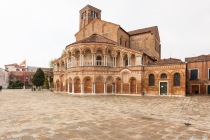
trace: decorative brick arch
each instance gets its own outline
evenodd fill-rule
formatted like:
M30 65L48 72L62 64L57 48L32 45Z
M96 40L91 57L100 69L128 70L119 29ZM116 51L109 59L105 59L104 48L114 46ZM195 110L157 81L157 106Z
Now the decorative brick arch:
M72 93L72 85L73 81L71 77L69 75L68 80L69 92Z
M101 75L99 75L95 77L95 92L98 93L104 93L104 77Z
M116 89L115 89L117 94L118 94L122 93L121 89L122 90L121 88L122 80L120 77L117 77L115 81L116 85Z
M137 81L135 77L131 77L129 81L130 85L130 93L132 94L136 94L137 92Z
M66 92L66 75L62 73L63 74L60 74L59 78L60 80L59 79L60 83L60 91L62 92Z
M93 50L91 46L85 46L84 48L83 46L81 53L84 54L86 54L84 53L88 50L90 50L91 53L93 53Z
M84 93L92 93L93 92L92 85L93 81L92 83L93 79L89 76L85 76L82 81L83 81L84 85Z
M78 51L79 51L81 55L82 51L80 48L76 47L74 47L71 51L72 55L75 55L75 52Z
M112 93L114 88L114 77L112 76L108 76L106 79L105 84L106 82L107 88L107 93Z
M165 79L169 79L171 77L169 72L165 71L160 71L157 75L158 77L156 78L160 78L162 74L166 74L167 78Z
M74 77L74 81L73 79L74 83L74 91L72 92L77 93L81 93L81 78L78 76Z
M97 46L96 48L95 46L94 52L97 53L97 51L101 50L103 53L104 55L105 53L105 48L102 46Z
M55 91L58 91L56 92L60 91L60 80L58 79L56 80L54 86L55 84Z

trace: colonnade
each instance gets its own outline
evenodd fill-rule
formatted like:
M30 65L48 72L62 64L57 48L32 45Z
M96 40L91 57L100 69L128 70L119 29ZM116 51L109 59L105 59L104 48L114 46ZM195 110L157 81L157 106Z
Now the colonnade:
M75 94L79 93L84 94L88 93L89 94L110 94L138 94L139 92L140 87L140 83L137 83L135 80L135 83L130 83L132 82L126 83L106 83L106 82L99 86L100 85L95 85L97 84L93 82L92 81L91 86L84 85L86 84L83 82L80 83L68 82L65 84L64 85L66 85L66 87L62 88L61 87L63 84L62 81L59 86L58 84L60 83L56 83L56 88L55 86L57 92L61 91L62 92L66 92L70 94ZM90 90L85 90L86 87L86 89L88 88ZM63 89L63 91L60 90Z
M69 58L67 58L54 65L54 71L64 71L68 69L69 68L80 66L101 66L118 67L134 66L138 66L142 65L142 57L140 56L135 57L132 64L131 61L131 57L127 57L126 60L124 57L120 57L118 64L117 61L118 57L114 56L110 59L112 60L108 60L108 56L106 55L103 56L103 59L97 59L96 55L94 54L92 54L92 59L90 60L86 60L84 59L84 55L81 54L79 57L79 60L77 60L78 58L74 56L72 56Z

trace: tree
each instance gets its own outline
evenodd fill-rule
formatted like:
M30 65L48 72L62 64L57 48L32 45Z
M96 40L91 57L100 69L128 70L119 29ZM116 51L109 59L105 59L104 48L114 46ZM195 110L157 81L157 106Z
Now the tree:
M17 81L10 81L9 84L8 88L13 89L21 89L23 87L24 83L20 80L15 80Z
M54 64L52 63L57 59L51 59L49 63L49 67L52 68L53 68Z
M44 85L45 77L43 70L40 68L38 68L34 76L33 75L32 83L37 87L43 86Z
M49 89L49 83L48 76L45 76L45 80L44 85L46 89Z

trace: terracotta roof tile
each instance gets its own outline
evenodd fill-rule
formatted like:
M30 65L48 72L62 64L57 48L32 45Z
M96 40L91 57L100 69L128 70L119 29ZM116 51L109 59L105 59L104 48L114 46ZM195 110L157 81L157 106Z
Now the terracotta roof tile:
M159 41L160 39L158 31L158 27L157 26L153 26L153 27L144 28L136 30L130 31L127 33L130 35L134 35L146 33L150 32L154 34L155 34L155 35L158 39Z
M4 66L17 66L19 64L15 63L12 63L14 64L8 64Z
M180 60L182 59L171 58L167 58L169 59L161 59L149 64L150 65L158 65L171 64L184 63L184 62Z
M82 11L88 7L88 8L95 9L99 11L101 11L101 10L88 4L89 5L87 5L79 11Z
M191 57L185 58L185 61L188 62L193 62L206 61L210 61L210 54L206 55L202 55L195 57Z
M79 43L106 43L116 45L118 45L118 43L107 38L101 35L97 34L92 34L91 36L78 41L74 43L70 44L71 45Z
M131 35L140 34L144 33L151 32L157 28L157 26L153 26L153 27L144 28L131 31L127 32Z

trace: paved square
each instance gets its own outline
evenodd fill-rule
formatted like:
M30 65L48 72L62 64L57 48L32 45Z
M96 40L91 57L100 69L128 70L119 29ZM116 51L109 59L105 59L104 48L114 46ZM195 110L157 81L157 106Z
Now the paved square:
M117 96L112 95L108 96L82 96L63 94L54 93L46 91L14 90L3 90L0 94L0 140L66 140L70 139L75 140L171 140L175 139L180 140L210 140L210 96L175 97L159 97L137 96Z

